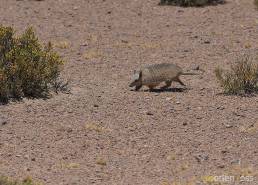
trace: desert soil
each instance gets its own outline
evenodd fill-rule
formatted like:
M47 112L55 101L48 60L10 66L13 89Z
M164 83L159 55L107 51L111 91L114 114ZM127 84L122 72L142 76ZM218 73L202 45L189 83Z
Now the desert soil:
M18 35L29 26L33 26L42 43L50 41L54 43L56 50L67 60L62 74L63 78L70 79L71 94L61 93L55 94L49 99L26 99L0 106L0 175L21 178L29 176L41 183L57 185L88 184L123 185L166 185L191 183L196 184L205 184L210 176L232 175L236 178L230 184L240 184L240 176L250 176L251 183L246 180L242 184L258 185L258 97L224 96L216 80L214 69L218 66L228 69L240 57L246 53L253 55L257 54L258 42L258 13L252 0L227 0L226 4L196 8L185 8L170 6L158 6L158 0L45 0L41 1L23 0L0 0L0 24L15 27ZM187 89L174 82L171 89L165 91L149 92L144 88L137 93L128 87L134 69L147 65L162 62L175 63L187 71L199 67L206 71L196 76L182 76L182 81L187 85Z

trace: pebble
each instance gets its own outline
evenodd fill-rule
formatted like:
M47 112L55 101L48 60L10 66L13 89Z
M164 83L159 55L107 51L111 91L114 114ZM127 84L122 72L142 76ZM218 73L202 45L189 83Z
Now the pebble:
M145 113L148 115L153 115L153 113L149 111Z
M185 10L181 10L181 9L176 12L181 13L185 12L183 11Z
M217 166L219 167L217 168L225 168L225 165L221 164Z
M225 124L223 125L227 128L232 128L233 126L229 124Z
M7 124L7 120L5 118L1 117L0 118L0 125L6 125Z
M240 165L241 163L241 159L237 159L232 161L231 160L231 164L236 165Z
M196 160L200 163L200 162L205 161L209 159L209 156L205 154L200 154L195 156L194 156Z
M200 70L200 66L198 65L196 66L195 66L191 69L196 70Z
M222 149L221 153L225 154L229 152L227 150L223 150Z

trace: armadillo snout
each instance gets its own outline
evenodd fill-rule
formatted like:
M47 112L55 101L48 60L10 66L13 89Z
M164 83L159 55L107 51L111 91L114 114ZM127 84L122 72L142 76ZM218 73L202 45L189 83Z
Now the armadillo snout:
M140 86L142 85L142 83L140 79L139 79L132 81L129 86L129 87Z

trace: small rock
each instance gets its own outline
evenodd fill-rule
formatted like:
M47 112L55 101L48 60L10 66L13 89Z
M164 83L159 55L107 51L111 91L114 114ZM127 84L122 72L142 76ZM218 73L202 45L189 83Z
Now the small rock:
M153 113L149 111L145 113L148 115L153 115Z
M196 119L199 119L197 120L203 119L201 116L197 116Z
M80 45L81 46L88 46L90 44L87 42L85 42ZM79 51L78 55L82 54L80 53Z
M208 44L212 43L208 40L204 41L204 44Z
M177 100L176 104L180 104L179 100L178 102Z
M67 128L67 132L70 133L74 130L71 128Z
M0 125L6 125L7 124L7 120L5 118L1 117L0 118Z
M205 154L200 154L195 156L194 156L196 160L200 163L200 162L205 161L209 159L209 156Z
M168 97L167 96L166 101L169 101L173 98L169 97Z
M96 104L92 105L95 107L99 107L100 106Z
M121 40L122 43L130 43L126 40Z
M244 117L246 116L237 112L233 112L233 114L239 117Z
M241 163L241 159L239 159L231 161L231 164L236 165L240 165Z
M200 70L200 66L198 65L195 66L191 69L196 70Z
M207 9L205 10L203 10L202 13L204 14L210 11Z
M226 150L222 150L221 153L224 154L228 153L228 151Z
M218 106L217 109L220 110L224 110L226 108L222 106Z
M219 163L218 168L222 168L220 169L225 168L225 165L224 164L220 164Z
M233 126L229 124L225 124L223 125L227 128L232 128Z

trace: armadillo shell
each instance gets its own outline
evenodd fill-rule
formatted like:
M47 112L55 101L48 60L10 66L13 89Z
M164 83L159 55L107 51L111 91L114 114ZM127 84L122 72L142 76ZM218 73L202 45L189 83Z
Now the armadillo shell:
M145 84L156 84L164 81L168 81L173 80L173 79L178 77L182 72L182 70L179 66L172 64L162 63L164 64L156 64L146 67L142 69L142 83Z

